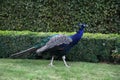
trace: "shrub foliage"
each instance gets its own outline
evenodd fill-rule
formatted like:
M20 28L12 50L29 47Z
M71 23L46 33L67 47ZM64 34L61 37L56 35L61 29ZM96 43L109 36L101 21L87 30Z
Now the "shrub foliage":
M67 59L71 61L87 61L94 62L105 61L109 62L112 61L119 62L120 60L120 36L117 34L104 34L98 33L94 34L90 33L85 33L83 37L77 45L71 49L70 53L67 55ZM6 58L10 56L11 54L24 50L33 46L38 43L41 45L44 45L45 43L44 38L45 38L54 34L59 34L57 33L47 33L39 32L41 33L26 31L21 31L23 32L15 31L0 31L0 57L2 58ZM27 56L27 58L36 58L35 53L34 53L31 55ZM46 59L48 59L51 57L45 53L46 55L42 56ZM73 33L65 33L63 34L70 35L75 34Z
M119 5L120 1L118 0L63 0L65 1L61 0L0 0L0 29L3 30L23 30L38 31L42 32L41 31L47 32L46 31L54 32L63 31L69 31L69 32L73 31L73 26L79 22L87 23L89 26L90 27L85 30L88 32L92 32L111 33L120 33L120 14L119 16L120 12Z

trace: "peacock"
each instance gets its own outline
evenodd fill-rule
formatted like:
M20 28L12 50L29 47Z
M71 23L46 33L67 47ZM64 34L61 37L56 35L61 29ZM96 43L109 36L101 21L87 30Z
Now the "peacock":
M64 64L66 67L69 67L65 59L66 59L66 54L68 54L71 48L77 44L82 37L84 32L84 28L88 25L84 24L80 24L79 22L78 26L80 27L78 31L73 35L69 36L62 34L57 34L47 38L48 42L44 43L46 44L41 47L40 48L40 44L38 44L26 50L24 50L22 51L11 55L10 57L14 57L15 56L24 54L29 53L35 51L37 55L39 55L46 51L49 51L51 56L52 56L52 58L49 65L52 66L53 66L53 61L55 56L59 56L62 57Z

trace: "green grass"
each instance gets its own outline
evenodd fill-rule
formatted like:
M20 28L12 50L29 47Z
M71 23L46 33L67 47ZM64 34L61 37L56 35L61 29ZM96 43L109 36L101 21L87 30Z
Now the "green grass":
M48 66L49 61L47 60L35 60L19 59L0 59L0 80L120 80L120 65L107 64L99 63L95 63L79 62L68 62L71 66L72 67L68 68L64 66L62 61L56 61L54 62L55 66L53 67Z

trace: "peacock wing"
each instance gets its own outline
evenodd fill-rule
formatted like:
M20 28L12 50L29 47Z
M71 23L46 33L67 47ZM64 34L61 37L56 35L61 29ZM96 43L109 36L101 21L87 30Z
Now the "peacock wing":
M51 38L46 44L47 48L54 48L52 47L58 46L64 44L70 44L72 41L73 40L69 37L65 35L59 34L60 35L56 35Z

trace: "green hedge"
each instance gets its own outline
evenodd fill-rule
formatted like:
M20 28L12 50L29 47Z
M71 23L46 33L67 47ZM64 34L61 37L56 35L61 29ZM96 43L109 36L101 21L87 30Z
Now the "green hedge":
M67 54L67 59L71 61L84 61L97 62L102 61L113 62L119 62L120 60L120 35L116 34L104 34L98 33L94 34L90 33L85 33L83 37L79 43L73 48L72 49L68 55ZM41 33L26 31L21 31L23 32L17 31L0 31L0 58L6 58L8 57L12 54L18 52L22 50L24 50L38 43L44 44L44 43L43 39L54 34L59 34L57 33L47 33L39 32ZM47 54L43 56L45 59L49 59L51 57ZM34 54L33 56L34 52L32 55L26 57L29 58L37 58ZM64 34L69 35L75 34L73 33L67 33L64 32Z
M65 31L70 32L74 30L76 30L73 26L77 24L79 22L83 23L87 23L89 26L90 27L85 30L88 32L92 32L92 33L96 32L105 33L120 33L120 19L120 11L119 6L120 0L63 0L65 1L61 0L0 0L0 30L24 30L37 31L42 32L40 31L49 32L47 31L52 32Z

